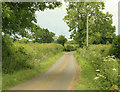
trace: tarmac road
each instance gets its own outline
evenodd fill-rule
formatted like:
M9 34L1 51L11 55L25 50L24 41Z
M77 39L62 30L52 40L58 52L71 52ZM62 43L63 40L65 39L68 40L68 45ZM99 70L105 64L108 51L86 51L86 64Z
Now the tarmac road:
M73 52L67 52L69 53L65 53L54 65L45 72L38 76L34 78L33 79L26 82L22 84L16 86L8 90L67 90L73 87L70 87L73 85L75 76L76 76L77 66L75 58L73 54Z

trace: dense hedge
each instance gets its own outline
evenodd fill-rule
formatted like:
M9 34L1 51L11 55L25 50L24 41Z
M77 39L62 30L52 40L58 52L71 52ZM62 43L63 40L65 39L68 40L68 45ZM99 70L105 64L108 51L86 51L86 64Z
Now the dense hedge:
M56 55L58 53L63 51L63 46L58 44L52 44L54 43L48 44L44 44L34 43L30 42L26 44L27 43L22 43L18 41L14 43L12 41L12 39L11 39L7 36L3 38L2 51L2 69L3 73L7 74L8 73L12 73L19 70L24 69L29 69L34 68L34 66L38 63L43 62L51 56Z

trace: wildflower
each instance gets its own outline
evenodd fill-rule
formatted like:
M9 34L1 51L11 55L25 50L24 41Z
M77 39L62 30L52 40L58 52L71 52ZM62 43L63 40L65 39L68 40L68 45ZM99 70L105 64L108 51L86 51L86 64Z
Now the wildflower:
M96 74L101 77L105 78L107 78L102 75L100 74Z
M111 56L113 58L116 56Z
M94 80L100 79L99 78L99 77L95 77Z
M116 69L114 68L111 70L116 71Z
M111 90L118 90L119 89L117 85L113 85L110 89Z
M96 72L99 72L101 70L97 69Z

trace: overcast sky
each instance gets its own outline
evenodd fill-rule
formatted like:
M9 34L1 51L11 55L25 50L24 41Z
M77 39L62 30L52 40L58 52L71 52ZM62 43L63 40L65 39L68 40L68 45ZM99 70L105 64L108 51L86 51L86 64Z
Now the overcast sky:
M37 23L40 27L44 28L48 28L51 32L54 32L57 36L63 34L61 35L65 35L68 39L69 38L70 32L68 32L69 29L65 22L64 23L63 19L66 14L66 5L64 4L63 3L62 7L54 9L55 10L46 10L43 12L36 12L36 17L38 22ZM108 12L107 11L111 14L113 15L113 25L117 26L116 27L116 35L118 32L118 1L120 1L120 0L106 0L105 3L105 8L104 12Z

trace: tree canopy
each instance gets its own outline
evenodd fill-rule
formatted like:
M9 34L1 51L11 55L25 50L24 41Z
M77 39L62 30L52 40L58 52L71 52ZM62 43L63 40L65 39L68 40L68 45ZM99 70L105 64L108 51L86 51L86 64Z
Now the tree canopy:
M28 37L29 31L26 31L26 29L29 29L31 32L32 27L34 27L34 23L38 23L37 22L35 15L35 12L38 11L44 11L46 9L53 9L57 7L60 7L61 5L61 3L59 2L3 2L2 5L2 16L3 14L2 19L2 32L4 32L4 34L15 35L17 34L22 36L23 37Z
M65 42L67 42L67 38L64 37L66 36L60 35L57 40L57 43L62 44L64 47Z
M37 27L34 32L33 35L34 42L45 43L50 43L55 40L54 39L53 37L55 36L55 33L51 32L50 33L48 29L43 29L39 27Z
M95 44L102 43L106 43L107 41L111 42L111 40L114 36L115 28L116 27L112 26L112 15L107 12L106 14L101 11L105 8L105 7L103 2L69 2L69 4L67 8L66 7L67 13L67 14L64 18L64 20L67 24L69 27L69 32L71 32L71 38L72 38L78 42L81 47L86 44L86 25L87 17L88 15L89 25L88 23L89 27L89 41L90 39L89 43L93 43Z

